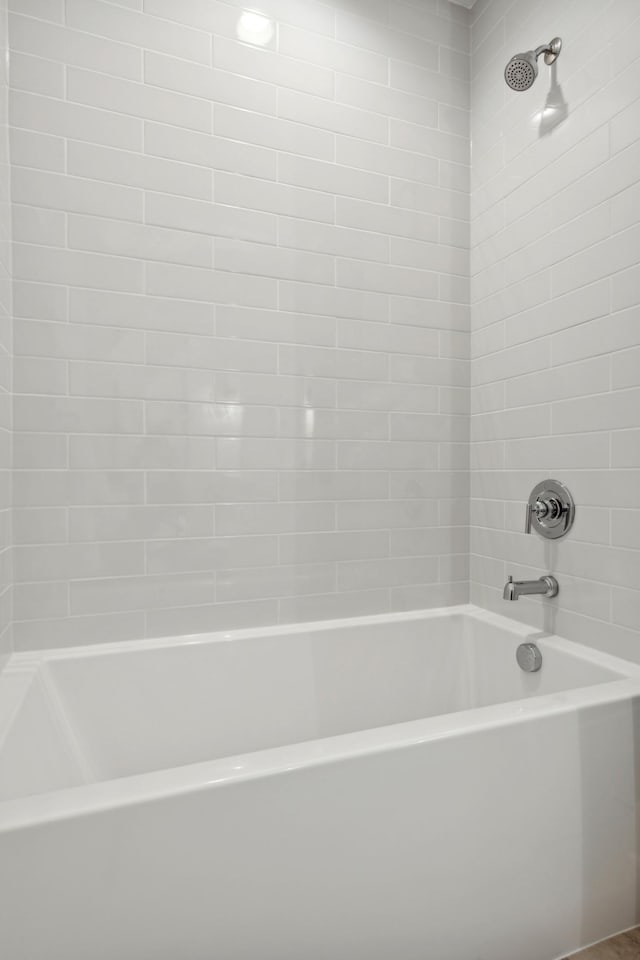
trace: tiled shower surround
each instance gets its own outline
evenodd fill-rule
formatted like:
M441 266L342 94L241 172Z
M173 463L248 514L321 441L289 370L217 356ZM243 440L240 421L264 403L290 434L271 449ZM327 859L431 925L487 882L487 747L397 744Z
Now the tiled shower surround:
M217 0L13 0L10 4L14 357L14 632L16 649L430 607L471 600L636 658L640 610L640 301L640 154L640 10L634 0L478 0L471 11L443 0L265 0L256 5L268 21L243 16L244 4ZM547 475L568 482L579 504L575 533L558 548L523 536L524 503L533 484ZM560 34L566 44L555 71L543 66L531 92L514 95L501 76L508 57ZM522 600L506 609L500 593L507 574L536 576L556 571L563 592L552 604ZM257 25L264 48L239 40Z
M469 212L469 13L446 2L267 0L258 7L273 20L273 35L264 50L239 41L244 4L211 0L149 0L120 3L90 0L14 0L11 8L15 357L15 647L19 648L314 619L454 603L468 596Z
M640 5L634 0L551 2L478 0L473 9L472 137L473 141L472 229L472 600L503 613L502 586L508 573L529 579L554 570L562 588L558 601L542 605L526 599L508 606L509 614L608 651L640 660L640 377ZM535 482L551 476L568 483L578 506L575 526L569 538L554 545L524 534L524 503ZM528 93L511 94L501 76L510 56L548 41L557 34L565 40L556 70L541 64L538 81Z

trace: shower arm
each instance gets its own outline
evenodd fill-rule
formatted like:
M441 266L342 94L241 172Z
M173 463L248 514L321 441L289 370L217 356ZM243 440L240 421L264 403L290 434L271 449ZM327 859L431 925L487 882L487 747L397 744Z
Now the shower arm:
M534 52L537 60L544 53L545 64L549 65L553 64L557 59L560 54L562 47L562 41L559 37L555 37L550 43L539 46Z

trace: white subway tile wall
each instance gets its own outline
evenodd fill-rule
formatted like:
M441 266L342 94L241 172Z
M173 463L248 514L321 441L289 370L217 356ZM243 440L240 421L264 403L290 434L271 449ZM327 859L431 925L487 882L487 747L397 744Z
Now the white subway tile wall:
M470 14L444 0L263 0L265 48L239 40L243 4L234 0L12 1L9 9L13 59L11 105L14 219L15 407L15 646L19 649L372 613L462 602L468 599ZM9 366L3 336L0 369L2 397Z
M471 14L472 26L472 388L471 599L476 602L585 643L639 660L640 584L640 8L636 0L533 4L528 0L477 0ZM568 483L578 504L575 528L567 540L554 544L524 535L524 504L533 485L549 475ZM552 71L541 62L539 78L529 92L513 93L505 85L501 72L511 55L550 40L556 34L565 39L562 54ZM508 574L529 578L554 571L562 587L557 602L521 601L505 610L501 588Z
M0 670L12 650L11 493L11 470L12 454L11 431L12 348L11 229L9 139L8 116L9 105L8 50L8 25L6 0L0 0Z

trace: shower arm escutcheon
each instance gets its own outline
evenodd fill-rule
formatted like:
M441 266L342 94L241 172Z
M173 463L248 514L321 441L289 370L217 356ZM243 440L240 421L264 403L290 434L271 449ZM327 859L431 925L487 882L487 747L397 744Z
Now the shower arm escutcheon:
M535 486L531 493L526 508L525 533L530 534L533 528L540 536L546 539L558 539L565 536L572 527L575 517L575 502L568 488L561 481L551 480L546 480Z
M553 64L556 61L560 54L562 49L562 40L560 37L556 37L548 44L542 45L535 50L537 59L540 55L544 54L545 64L549 66Z

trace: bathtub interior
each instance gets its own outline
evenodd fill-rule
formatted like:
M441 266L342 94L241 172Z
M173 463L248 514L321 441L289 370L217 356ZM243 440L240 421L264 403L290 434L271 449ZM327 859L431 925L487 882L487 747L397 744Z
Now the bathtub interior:
M457 712L619 680L626 676L572 652L552 641L541 641L545 660L540 674L523 674L515 660L515 647L523 640L522 630L463 613L334 626L319 625L281 633L252 631L154 643L146 642L18 657L0 679L0 702L5 702L4 717L0 712L0 800L119 778Z

